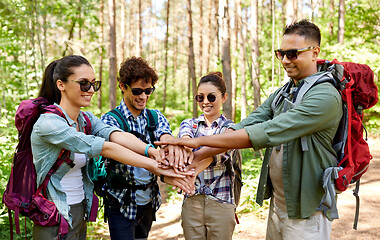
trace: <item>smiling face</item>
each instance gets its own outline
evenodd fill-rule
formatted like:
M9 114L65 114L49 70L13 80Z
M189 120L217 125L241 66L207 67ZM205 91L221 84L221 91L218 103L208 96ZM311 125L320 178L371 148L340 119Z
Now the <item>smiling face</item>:
M137 117L143 110L145 108L150 95L146 95L145 91L142 94L138 95L133 95L131 89L136 88L144 89L151 88L153 87L151 81L145 81L142 79L140 79L136 82L132 83L129 87L121 82L120 87L123 92L124 101L128 108L135 117Z
M61 100L60 105L70 106L76 108L86 107L90 105L92 97L94 93L94 89L92 85L88 92L81 91L80 84L76 81L86 81L95 82L95 75L94 71L92 67L84 64L80 66L76 67L72 67L71 70L73 74L68 77L66 82L60 81L62 80L57 80L57 86L61 93Z
M317 73L317 67L316 63L317 59L320 49L316 43L310 40L306 40L305 37L297 34L285 34L282 40L280 50L286 51L292 49L299 49L306 48L311 46L315 48L308 51L300 52L298 54L297 59L293 60L289 60L285 55L281 62L283 67L287 73L289 77L293 79L296 83L304 78L316 73Z
M203 100L202 102L198 102L198 106L199 106L201 111L203 112L206 119L209 123L211 123L216 120L220 116L220 112L223 104L226 100L227 98L227 94L223 95L221 91L214 85L211 83L203 83L198 86L197 96L198 95L199 95L203 96ZM207 97L209 94L213 94L216 98L215 102L210 102Z

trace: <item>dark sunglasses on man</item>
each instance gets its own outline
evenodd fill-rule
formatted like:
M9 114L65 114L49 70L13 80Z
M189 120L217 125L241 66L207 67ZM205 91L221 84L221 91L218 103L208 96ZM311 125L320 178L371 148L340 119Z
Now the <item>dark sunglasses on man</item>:
M87 80L71 80L78 83L79 83L81 91L86 92L90 90L91 86L93 86L94 92L96 92L100 89L101 85L101 81L97 81L91 82Z
M308 51L315 48L316 47L311 46L309 47L308 47L300 49L293 49L287 50L285 51L280 49L274 50L276 57L279 60L283 60L283 59L286 54L287 59L292 61L297 59L300 52L303 52Z
M217 95L211 93L207 95L207 98L209 102L214 102L216 101L216 97L222 94L223 93L221 93ZM195 95L194 99L198 102L203 102L205 98L204 95L198 94L196 95Z
M147 95L151 95L155 90L155 87L154 86L150 88L143 89L139 88L132 88L128 85L126 84L124 85L130 88L133 95L138 96L142 94L143 92Z

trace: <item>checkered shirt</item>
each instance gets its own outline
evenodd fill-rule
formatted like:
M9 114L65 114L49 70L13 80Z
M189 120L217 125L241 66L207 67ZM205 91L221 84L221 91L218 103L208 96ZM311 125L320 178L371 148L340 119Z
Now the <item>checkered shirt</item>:
M136 190L109 188L106 190L119 201L121 206L120 211L126 218L132 220L136 218L137 207L136 200ZM147 111L145 108L140 115L135 118L129 110L123 100L122 100L119 106L117 106L128 123L131 131L135 131L145 136L147 141L151 143L150 135L146 129L147 123ZM120 174L132 185L137 185L135 175L134 173L135 167L116 162L114 169L115 173ZM154 133L154 135L157 140L164 134L171 134L170 126L167 120L159 110L155 110L158 115L158 125ZM157 211L161 204L161 196L157 184L153 184L147 191L150 191L152 203L153 206ZM105 113L101 118L103 122L111 126L115 126L120 128L120 126L115 118ZM153 173L148 173L151 177L150 182L157 179Z
M213 199L220 202L224 202L234 204L234 201L231 195L231 190L232 182L226 170L225 161L231 161L230 157L231 150L224 153L213 156L214 160L203 172L204 178L204 184L202 184L199 175L198 175L195 183L196 187L196 191L195 195L200 194L209 196ZM222 115L209 126L208 127L203 114L197 118L186 119L181 123L179 132L178 137L182 137L186 135L190 136L191 138L201 136L218 134L224 132L227 128L221 129L223 123L228 120ZM185 195L185 200L189 196Z

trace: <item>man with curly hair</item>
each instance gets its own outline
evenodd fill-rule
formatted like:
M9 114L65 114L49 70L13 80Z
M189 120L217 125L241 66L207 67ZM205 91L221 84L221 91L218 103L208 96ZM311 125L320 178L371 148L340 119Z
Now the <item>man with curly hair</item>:
M107 166L110 178L107 185L106 208L111 239L147 239L152 223L155 219L155 213L158 209L161 203L160 195L157 182L157 176L144 169L122 164L110 160ZM149 144L147 148L154 147L153 144L155 140L165 140L173 138L168 121L160 111L147 109L146 106L148 99L155 89L155 85L158 79L156 72L149 66L148 62L140 57L130 57L121 66L119 72L119 87L122 92L123 98L119 106L112 111L101 117L102 121L109 125L118 127L133 134L143 141ZM169 166L180 168L186 164L192 157L191 152L187 152L183 147L179 147L167 146L166 152ZM152 127L153 122L158 125ZM123 120L121 125L120 120Z

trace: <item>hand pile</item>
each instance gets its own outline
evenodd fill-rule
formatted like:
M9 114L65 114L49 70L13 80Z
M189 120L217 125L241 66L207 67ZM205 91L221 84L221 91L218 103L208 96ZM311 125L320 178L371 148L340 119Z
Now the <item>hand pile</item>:
M161 149L155 152L153 158L158 162L159 172L160 176L165 175L160 179L166 181L164 182L168 184L173 185L173 189L177 189L177 192L182 192L191 195L195 193L195 178L196 180L195 169L194 155L191 148L184 146L177 145L179 139L172 139L174 140L163 142L156 142L157 145L161 145Z

